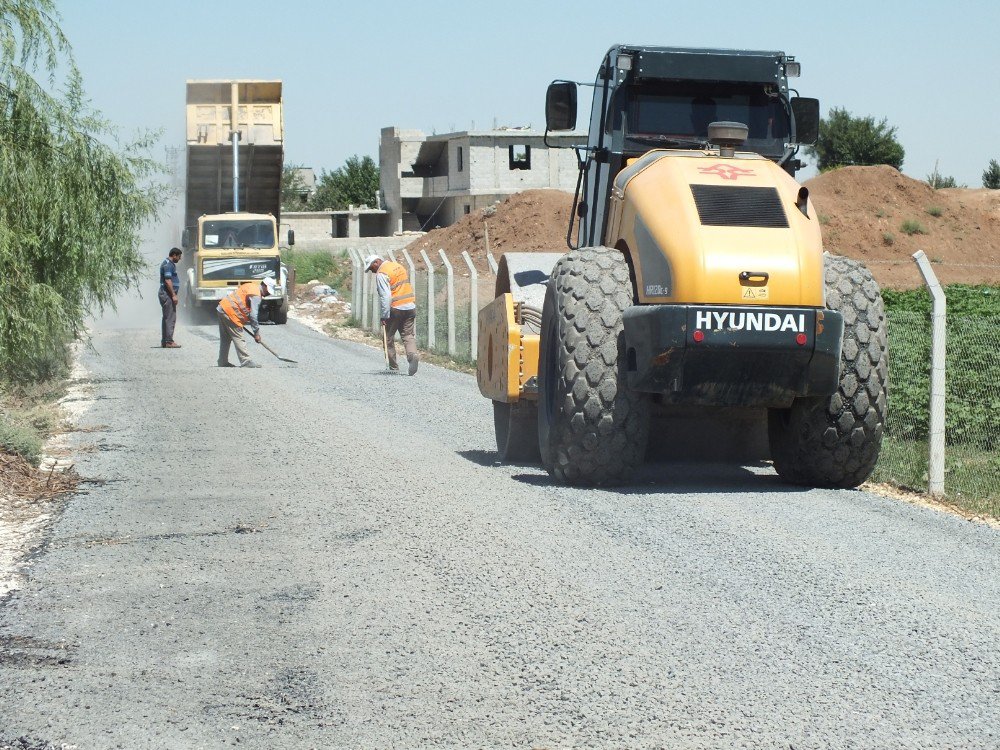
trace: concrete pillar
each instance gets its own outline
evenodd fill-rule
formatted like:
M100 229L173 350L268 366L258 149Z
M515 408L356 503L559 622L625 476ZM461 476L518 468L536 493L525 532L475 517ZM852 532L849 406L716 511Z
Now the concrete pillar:
M358 212L354 210L354 206L349 206L348 221L348 238L360 238L360 216Z

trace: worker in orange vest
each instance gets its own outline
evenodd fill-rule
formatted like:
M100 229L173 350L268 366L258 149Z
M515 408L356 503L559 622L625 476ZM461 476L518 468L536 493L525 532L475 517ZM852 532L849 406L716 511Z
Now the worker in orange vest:
M381 322L386 334L388 360L390 370L398 372L395 342L396 332L400 333L408 362L408 374L412 376L416 373L419 361L415 338L416 296L407 271L403 265L392 261L385 261L375 255L369 255L364 262L364 269L375 273L381 311Z
M229 351L231 343L235 348L241 367L258 368L262 366L252 360L242 334L244 328L248 328L256 343L261 343L258 318L260 304L264 295L269 296L275 294L276 284L274 278L267 277L259 281L252 281L241 284L222 300L217 307L220 341L218 367L234 367L229 361Z

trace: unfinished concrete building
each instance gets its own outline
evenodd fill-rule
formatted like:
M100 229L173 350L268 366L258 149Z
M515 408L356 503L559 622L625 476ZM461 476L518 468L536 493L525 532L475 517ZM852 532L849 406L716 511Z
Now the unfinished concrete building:
M381 189L390 232L427 230L452 224L464 215L488 206L514 193L529 189L552 188L572 192L576 185L578 167L575 152L571 149L546 147L543 131L517 128L506 128L484 131L468 131L429 136L420 131L387 127L382 129L379 149ZM567 145L585 140L583 132L548 136L549 143Z

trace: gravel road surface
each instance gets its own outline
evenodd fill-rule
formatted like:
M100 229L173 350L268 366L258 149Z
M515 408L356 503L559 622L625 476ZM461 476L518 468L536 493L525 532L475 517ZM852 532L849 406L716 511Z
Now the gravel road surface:
M631 489L585 491L554 486L539 468L495 465L490 404L478 395L474 378L423 364L416 378L384 375L381 351L292 325L264 328L265 340L300 366L284 365L260 350L261 370L215 369L216 329L179 329L180 350L155 349L156 331L101 331L84 359L96 400L81 422L97 431L78 435L81 474L96 480L70 501L31 563L22 588L0 601L0 747L31 748L571 748L1000 748L1000 530L857 491L808 491L785 486L766 468L660 465L649 467Z

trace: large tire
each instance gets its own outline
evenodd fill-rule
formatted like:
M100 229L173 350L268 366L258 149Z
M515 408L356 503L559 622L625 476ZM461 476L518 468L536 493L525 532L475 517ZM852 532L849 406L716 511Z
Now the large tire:
M550 276L544 304L540 345L538 424L540 452L544 466L558 481L575 485L610 485L625 483L644 460L648 439L650 412L645 394L629 390L625 378L625 353L622 312L634 303L629 270L622 253L606 247L576 249L559 260Z
M281 325L287 324L289 311L289 298L286 294L280 305L275 305L270 308L270 317L274 324Z
M506 463L536 463L539 458L537 402L531 401L520 401L513 403L493 402L495 432L498 452L500 460Z
M772 459L778 474L787 481L802 485L841 488L856 487L870 476L878 459L883 435L887 403L888 360L886 320L879 286L861 263L839 256L826 255L824 268L827 307L841 313L845 319L838 391L829 397L797 399L790 409L770 409L768 427Z

